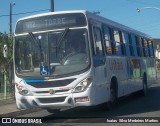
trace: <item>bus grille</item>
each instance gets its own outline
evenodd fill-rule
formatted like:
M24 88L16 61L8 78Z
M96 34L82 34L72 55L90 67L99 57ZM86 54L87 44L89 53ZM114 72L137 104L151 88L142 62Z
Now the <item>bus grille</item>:
M64 80L52 81L38 82L27 82L27 84L36 88L46 88L57 87L66 86L73 82L75 79L66 79L68 80Z
M60 92L64 93L62 92L67 92L71 89L68 89L64 90L55 90L55 94L58 93L62 93ZM49 94L49 91L37 91L34 93L39 94Z
M56 98L39 98L38 100L42 103L53 103L64 102L66 97L58 97Z

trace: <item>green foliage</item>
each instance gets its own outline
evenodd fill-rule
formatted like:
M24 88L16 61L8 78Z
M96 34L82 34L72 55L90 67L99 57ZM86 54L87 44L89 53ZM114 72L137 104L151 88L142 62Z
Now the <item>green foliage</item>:
M0 67L7 65L8 65L13 62L13 39L12 38L7 35L9 34L4 33L0 33ZM7 44L8 48L8 57L6 58L4 58L3 53L3 48L4 44Z

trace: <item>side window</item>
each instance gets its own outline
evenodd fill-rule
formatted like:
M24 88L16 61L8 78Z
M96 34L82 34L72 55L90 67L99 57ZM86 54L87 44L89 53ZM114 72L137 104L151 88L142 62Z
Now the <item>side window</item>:
M131 40L133 49L133 56L138 56L137 51L137 44L136 40L135 35L132 34L131 36Z
M142 57L143 55L142 40L142 38L137 36L136 38L137 42L136 40L137 44L137 50L138 56Z
M150 57L154 57L154 52L153 43L150 39L148 42L149 49Z
M120 39L120 32L119 31L114 29L113 32L114 39L115 43L115 46L114 51L116 55L121 56L122 54L122 49Z
M124 46L123 46L125 50L125 54L128 56L130 56L130 47L129 40L129 36L126 32L122 32L122 38Z
M129 33L129 42L130 52L130 56L134 56L134 52L132 42L131 35Z
M140 36L139 41L141 48L141 55L143 58L144 55L142 42L143 40Z
M110 38L110 28L106 26L103 26L103 30L105 43L105 50L107 54L108 55L112 55L112 46Z
M94 28L96 27L93 28L94 32L94 37L96 49L96 54L99 55L103 56L104 55L102 41L101 32L99 28Z
M149 52L148 43L146 39L143 39L142 43L144 56L147 57L149 56Z

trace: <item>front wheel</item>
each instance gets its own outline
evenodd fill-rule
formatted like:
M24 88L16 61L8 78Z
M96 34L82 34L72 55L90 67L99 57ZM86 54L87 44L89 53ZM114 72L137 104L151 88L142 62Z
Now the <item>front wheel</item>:
M108 102L107 103L107 108L110 109L114 107L116 103L117 99L117 95L116 84L114 83L112 83L110 89L110 98Z

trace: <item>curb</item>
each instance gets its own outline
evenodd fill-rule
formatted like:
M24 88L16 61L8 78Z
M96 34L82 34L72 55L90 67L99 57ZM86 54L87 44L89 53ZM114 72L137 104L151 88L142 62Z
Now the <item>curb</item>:
M2 114L1 113L0 117L14 117L22 115L31 113L40 111L43 109L39 108L34 108L34 109L20 110L18 110L14 112Z
M5 100L0 100L0 107L8 104L12 104L16 102L15 101L14 99L9 99Z

